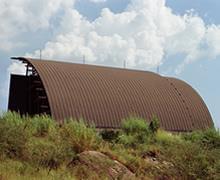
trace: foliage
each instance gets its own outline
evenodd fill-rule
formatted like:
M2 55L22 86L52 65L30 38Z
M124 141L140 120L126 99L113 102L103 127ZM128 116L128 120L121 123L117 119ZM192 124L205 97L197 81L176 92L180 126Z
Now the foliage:
M31 163L33 163L43 167L47 167L51 169L56 169L62 165L65 161L70 161L75 155L74 151L72 151L72 154L68 153L66 147L62 144L55 141L52 141L48 139L44 139L36 138L28 142L26 146L26 152L28 160Z
M19 161L11 159L6 159L0 162L0 179L3 180L31 180L52 180L59 179L72 180L76 179L68 170L68 169L64 167L60 167L59 169L49 171L49 169L41 167L35 168L37 167L33 166L32 165L22 161Z
M28 127L31 131L34 136L36 136L40 137L45 136L49 134L54 131L55 131L57 125L56 125L55 121L48 116L44 115L41 116L37 115L32 118L27 120L30 120L26 123L28 123Z
M102 130L100 133L101 136L103 140L110 142L116 142L118 138L119 134L119 131L117 130Z
M158 131L158 130L160 126L160 124L159 119L155 116L153 116L152 120L149 125L149 129L153 135L154 134Z
M140 132L143 132L147 134L149 133L148 124L147 126L146 120L134 117L130 117L130 118L123 120L122 125L122 130L125 134L132 135L136 134Z
M75 121L77 120L69 120L61 127L60 132L61 138L65 140L65 142L69 145L72 150L78 153L79 153L86 150L96 149L97 146L100 140L99 136L94 127L87 127L83 120Z
M206 147L211 148L219 148L220 150L220 132L217 130L213 128L212 129L208 129L204 131L195 131L191 133L184 134L183 137L186 140L196 143L198 143Z
M148 125L144 119L134 118L135 117L131 117L127 119L126 119L122 122L122 126L121 133L118 138L118 142L125 145L126 146L134 147L140 144L146 143L149 139L149 137L150 133Z
M73 161L81 152L89 150L95 150L103 153L112 159L121 163L134 173L138 179L218 179L220 176L220 132L214 129L209 129L201 131L194 131L189 133L175 134L159 129L159 120L154 117L149 125L143 119L131 117L123 121L121 130L117 131L103 131L98 134L93 126L91 127L86 124L81 120L70 120L66 121L61 125L58 124L48 116L36 116L31 118L26 116L22 117L15 113L9 112L0 116L0 179L84 179L96 179L102 176L104 180L105 174L101 175L92 170L88 171L86 164L72 164ZM71 162L73 167L68 167Z
M1 117L0 124L0 153L12 158L13 157L22 157L24 152L26 142L27 142L29 138L29 134L27 130L25 128L25 124L22 119L21 116L15 113L10 112L8 113L3 115L3 117Z
M173 144L173 146L169 146L168 148L163 150L163 153L166 158L174 165L175 172L179 174L183 179L204 179L204 177L210 177L214 174L210 173L209 168L212 168L213 164L208 160L210 160L207 154L208 152L202 149L201 148L198 144L196 144L189 142L184 142L180 144Z
M175 134L170 133L163 130L158 130L158 131L155 137L156 143L161 145L162 146L171 146L175 144L181 144L183 140L182 140L180 136Z

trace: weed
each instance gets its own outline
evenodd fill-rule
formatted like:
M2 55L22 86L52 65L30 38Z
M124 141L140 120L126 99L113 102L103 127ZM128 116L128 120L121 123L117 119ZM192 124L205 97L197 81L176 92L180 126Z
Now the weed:
M72 120L68 121L62 126L60 130L61 138L71 147L74 152L79 153L83 151L88 150L96 149L96 148L100 141L101 140L98 135L94 127L87 127L87 125L82 121L84 120L75 121L77 120Z

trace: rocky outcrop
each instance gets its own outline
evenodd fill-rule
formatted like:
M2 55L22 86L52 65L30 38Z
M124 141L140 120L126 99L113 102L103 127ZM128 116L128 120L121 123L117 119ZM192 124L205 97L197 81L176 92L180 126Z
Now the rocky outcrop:
M123 180L135 179L135 175L126 167L124 165L117 161L112 159L106 155L102 153L95 151L86 151L79 154L78 154L77 158L72 161L70 165L70 166L75 167L82 167L82 166L86 167L88 171L86 172L91 172L95 174L97 178L98 177L105 177L108 179L125 179Z

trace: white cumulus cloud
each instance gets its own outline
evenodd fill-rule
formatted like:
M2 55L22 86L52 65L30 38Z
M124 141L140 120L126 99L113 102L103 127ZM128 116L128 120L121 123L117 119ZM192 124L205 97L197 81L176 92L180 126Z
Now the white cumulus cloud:
M108 1L106 0L89 0L90 2L97 3L102 3Z
M16 47L25 45L23 42L16 42L16 38L22 33L29 32L35 32L40 29L45 29L49 28L51 20L56 13L60 10L68 8L72 8L73 4L74 4L74 0L39 0L35 1L25 0L15 0L11 1L5 0L0 0L0 21L1 19L0 28L0 38L1 44L5 44L5 46L1 45L0 50L4 51L8 51Z
M174 55L183 54L180 65L176 67L176 73L180 73L186 65L200 59L214 59L220 55L220 26L216 25L206 25L202 18L197 15L192 11L190 11L181 16L174 13L166 4L165 0L131 0L126 9L120 13L113 13L110 9L106 8L102 10L99 17L92 21L90 21L76 10L74 7L75 0L42 0L36 1L20 0L10 1L2 0L0 4L0 18L2 21L0 24L0 38L1 42L0 49L6 51L16 47L25 46L25 42L18 42L11 40L25 32L34 32L40 29L47 29L51 27L55 29L55 35L47 42L42 50L42 54L43 58L52 59L63 59L75 62L85 57L87 63L101 64L106 65L122 66L125 60L128 67L131 68L150 69L162 64ZM33 52L26 53L26 56L39 57L40 49ZM55 19L58 21L55 27L51 20Z
M16 74L24 75L26 71L25 66L22 62L16 62L18 61L14 62L10 65L8 69L7 69L9 73Z
M65 13L61 20L60 25L57 29L57 35L46 43L42 53L44 58L54 59L68 59L74 61L79 59L85 56L88 63L92 63L109 65L122 66L124 60L127 60L127 65L131 68L140 68L144 69L153 68L164 63L164 54L168 57L181 53L185 55L181 64L177 67L176 72L181 72L185 65L202 58L213 59L220 55L220 39L219 37L220 27L216 25L206 25L202 18L190 11L182 16L174 14L170 8L166 6L165 0L132 0L126 9L120 13L114 13L108 8L103 9L99 17L92 21L89 21L75 9L68 9ZM32 53L26 53L27 56L39 57L39 49Z

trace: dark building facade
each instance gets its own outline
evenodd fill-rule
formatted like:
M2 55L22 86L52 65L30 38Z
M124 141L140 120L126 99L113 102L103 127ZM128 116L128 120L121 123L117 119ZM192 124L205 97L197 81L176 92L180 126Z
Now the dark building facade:
M13 59L19 60L26 64L27 68L26 76L15 75L11 75L9 102L9 110L20 112L22 114L27 114L32 115L45 113L50 115L57 121L62 123L64 119L71 118L77 119L82 118L89 123L93 123L98 128L111 128L109 129L120 128L121 120L130 116L136 116L149 120L155 115L160 119L161 127L169 131L175 131L179 132L186 131L190 131L196 129L204 129L213 126L213 122L210 114L204 102L197 92L188 84L180 80L174 78L164 77L151 72L123 69L81 64L77 64L18 57Z

